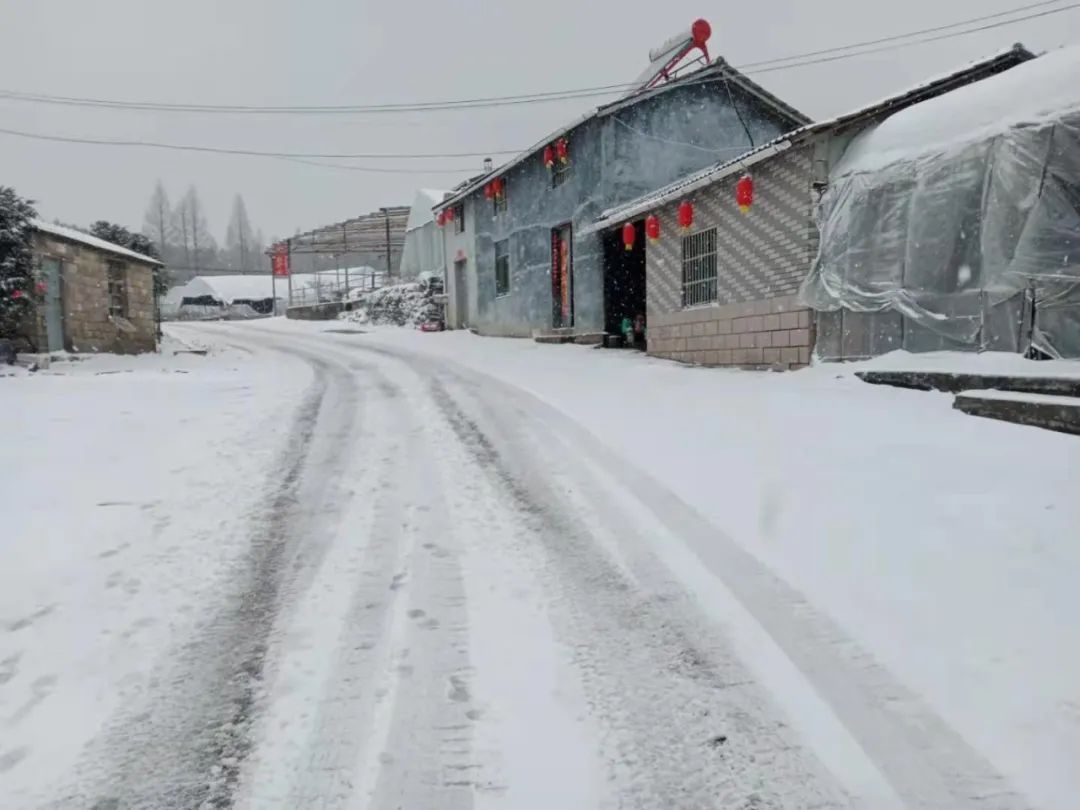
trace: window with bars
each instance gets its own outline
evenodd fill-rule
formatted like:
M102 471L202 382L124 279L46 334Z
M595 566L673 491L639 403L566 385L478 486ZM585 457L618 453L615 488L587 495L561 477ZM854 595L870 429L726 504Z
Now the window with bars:
M551 170L552 188L560 186L566 182L571 174L573 165L569 162L563 163L557 160Z
M127 317L128 311L127 276L125 264L118 262L108 262L107 269L108 304L110 317Z
M682 241L682 307L688 307L717 301L718 294L717 285L718 266L717 259L717 228L713 228L684 237Z
M454 232L458 234L465 232L465 208L464 203L459 203L453 207L454 225Z
M495 274L496 298L510 294L510 274L509 251L509 240L503 240L495 243Z

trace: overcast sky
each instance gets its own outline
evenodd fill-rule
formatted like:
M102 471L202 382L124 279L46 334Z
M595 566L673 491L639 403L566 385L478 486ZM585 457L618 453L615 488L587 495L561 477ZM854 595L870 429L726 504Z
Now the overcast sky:
M712 21L712 52L740 65L938 25L1027 5L1034 0L915 0L889 4L850 0L769 0L746 3L658 0L440 0L172 0L1 0L0 90L154 102L267 105L361 104L452 99L578 88L630 81L646 66L648 50L701 16ZM447 188L465 177L465 173L373 174L299 165L274 159L37 142L0 134L0 181L37 200L41 215L81 225L102 217L139 229L154 182L161 178L174 202L192 182L201 194L214 234L222 239L233 194L243 193L253 222L269 235L282 236L392 204L410 204L417 187ZM463 152L525 148L602 98L479 110L368 116L201 115L59 107L0 100L0 127L68 136L131 139L292 152ZM976 34L874 55L758 75L754 79L815 119L842 112L1019 41L1038 51L1080 41L1079 9ZM394 167L479 169L481 158L353 162Z

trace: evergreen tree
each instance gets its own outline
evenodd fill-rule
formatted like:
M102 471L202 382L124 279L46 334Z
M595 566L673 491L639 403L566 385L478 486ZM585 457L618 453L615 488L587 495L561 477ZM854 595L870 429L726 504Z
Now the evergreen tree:
M0 186L0 337L11 338L18 336L27 319L32 313L36 296L33 274L34 265L32 249L32 236L31 221L37 216L32 202L21 197L12 188Z

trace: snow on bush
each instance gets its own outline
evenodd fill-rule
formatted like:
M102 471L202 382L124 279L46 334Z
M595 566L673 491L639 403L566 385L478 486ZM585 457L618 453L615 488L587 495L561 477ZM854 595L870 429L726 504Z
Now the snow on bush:
M339 317L344 320L378 325L385 324L401 326L418 326L424 323L441 321L443 317L442 306L433 299L441 290L441 285L435 279L386 286L357 296L354 302L352 311L343 313Z

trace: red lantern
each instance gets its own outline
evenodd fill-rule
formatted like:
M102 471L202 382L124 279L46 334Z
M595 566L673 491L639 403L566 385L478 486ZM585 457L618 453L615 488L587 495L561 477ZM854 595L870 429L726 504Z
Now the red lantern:
M556 151L559 161L565 165L568 161L568 141L564 138L560 138L556 144Z
M659 240L661 231L659 218L654 214L650 214L645 221L645 229L646 235L650 242L655 243Z
M446 221L445 212L443 211L439 211L436 216L435 220L438 227L443 227Z
M636 229L634 225L628 222L623 226L622 235L625 250L630 251L633 249L636 237Z
M43 294L47 291L47 287L46 283L42 281L37 281L35 287L37 294Z
M20 289L14 289L11 294L11 299L21 299L23 296L23 291Z
M744 213L748 212L751 207L753 202L754 190L753 179L749 174L745 174L736 182L736 201L740 211Z
M554 151L551 145L545 147L543 154L543 159L545 167L549 170L553 168L554 162Z
M678 223L681 229L685 232L692 228L694 217L694 209L692 203L685 199L679 206L678 211Z
M504 178L496 178L493 182L493 188L495 197L497 198L502 196L505 190L505 182Z
M494 195L494 191L493 184L489 182L484 187L484 195L486 199L492 199Z
M452 207L445 209L444 214L444 222L449 223L453 221L454 217L454 212Z

